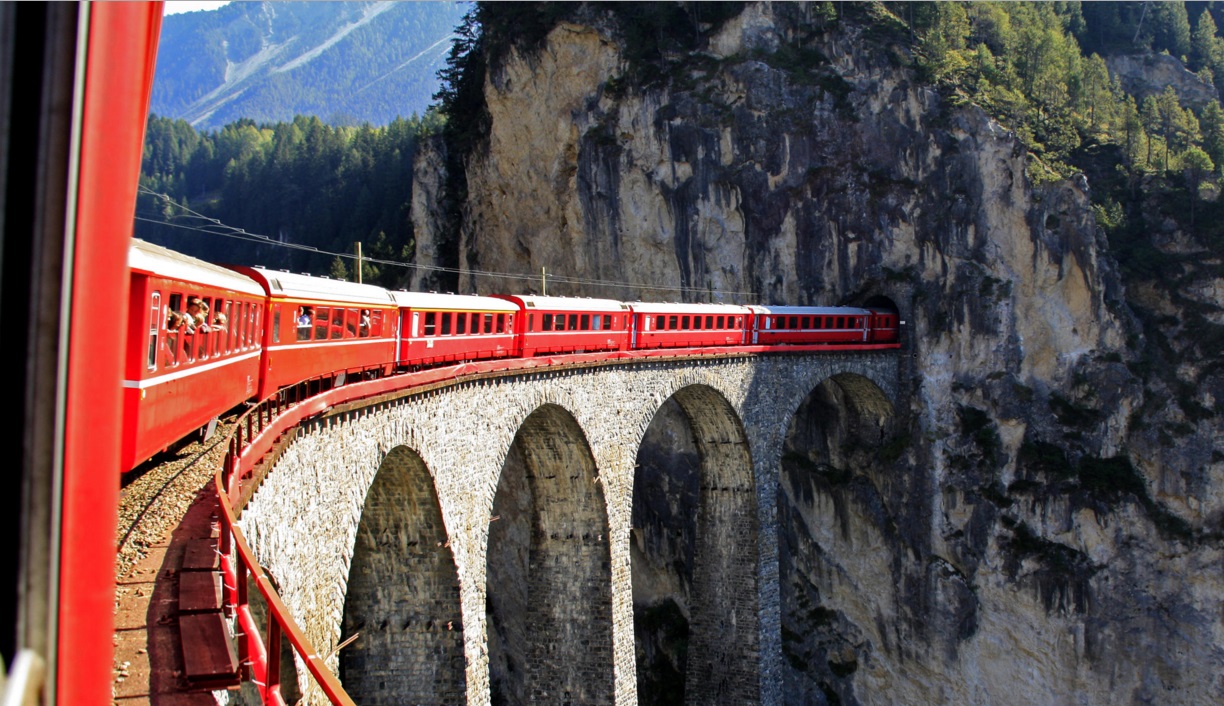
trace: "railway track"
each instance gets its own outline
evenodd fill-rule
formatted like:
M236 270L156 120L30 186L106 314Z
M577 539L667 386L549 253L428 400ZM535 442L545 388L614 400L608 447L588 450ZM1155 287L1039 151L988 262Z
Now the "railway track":
M221 420L209 440L188 443L176 452L161 454L148 468L126 483L121 490L116 537L117 557L115 571L116 580L128 576L134 566L146 556L150 546L164 539L180 523L201 489L205 487L222 461L226 449L223 443L238 416L232 413Z

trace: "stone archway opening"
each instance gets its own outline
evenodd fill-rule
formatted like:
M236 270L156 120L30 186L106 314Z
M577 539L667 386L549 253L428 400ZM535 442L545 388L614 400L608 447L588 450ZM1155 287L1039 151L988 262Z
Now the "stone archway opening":
M606 504L594 459L582 430L570 413L555 405L544 405L523 421L506 458L494 500L488 538L486 603L491 704L555 703L608 704L614 702L611 567Z
M879 309L887 309L892 311L899 312L900 310L894 301L889 297L882 295L873 295L865 299L862 304L862 308Z
M401 445L386 455L368 491L355 541L344 606L343 637L359 634L357 640L340 651L339 675L347 691L360 704L453 704L466 702L466 682L458 576L431 473L416 453Z
M661 406L647 429L637 456L633 494L631 555L638 694L638 704L756 703L759 699L758 668L757 501L750 453L742 424L727 400L713 388L697 385L681 389Z
M855 703L853 676L858 668L864 645L861 631L821 593L821 584L838 570L820 541L821 529L835 523L842 534L852 533L848 502L875 496L869 478L880 478L904 450L905 440L894 437L895 417L893 406L881 389L869 379L855 374L839 374L826 379L805 398L792 418L783 446L778 493L779 573L784 691L787 704L835 702Z

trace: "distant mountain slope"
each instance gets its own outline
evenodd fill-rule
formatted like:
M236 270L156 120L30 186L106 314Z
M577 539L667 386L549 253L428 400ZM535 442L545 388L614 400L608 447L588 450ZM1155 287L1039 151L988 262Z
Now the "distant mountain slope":
M466 3L434 2L235 2L217 10L167 16L164 21L151 107L155 114L186 120L198 128L215 128L243 117L263 121L287 121L297 114L315 115L332 124L368 121L381 126L398 116L424 113L438 84L436 72L444 65L453 30L466 10Z

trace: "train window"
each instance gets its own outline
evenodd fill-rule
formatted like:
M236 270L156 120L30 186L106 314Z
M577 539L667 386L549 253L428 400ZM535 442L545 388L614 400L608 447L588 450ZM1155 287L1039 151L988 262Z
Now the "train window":
M281 316L280 305L273 305L273 327L272 336L274 344L280 342L280 336Z
M483 333L488 334L493 332L494 315L491 313L485 313L483 316Z
M681 320L681 324L680 328L684 330L690 329L690 317L686 315L687 316L682 316Z
M615 326L617 317L611 315L607 315L604 320L604 330L612 330Z
M505 332L508 333L513 333L514 327L514 316L515 315L511 314L506 315ZM499 323L499 329L500 327L500 321Z
M437 322L436 323L437 316L437 312L428 312L425 314L424 335L427 336L433 336L436 334Z
M597 314L592 316L591 329L597 331L603 329L603 317Z
M455 334L465 334L467 331L467 325L468 315L465 313L457 313L455 316Z
M714 316L707 316L705 320L705 329L712 329L714 326Z
M675 331L678 327L678 316L673 315L668 318L668 328Z
M357 337L359 332L360 319L358 310L354 309L346 309L344 313L345 320L344 327L344 338L350 338ZM368 326L361 329L362 335L368 335Z
M578 330L578 314L570 314L568 322L568 329L572 331L573 330Z
M504 333L506 324L505 320L506 316L505 314L498 314L496 318L496 333Z
M314 340L319 341L326 340L327 338L330 313L330 308L318 307L315 312L314 322L315 326Z
M382 337L383 333L383 310L372 310L370 314L369 332L372 337Z
M330 339L338 339L342 338L344 329L345 309L336 308L332 310L330 334Z
M845 328L845 317L836 317L836 328L840 329Z
M557 314L554 318L554 330L561 331L566 330L566 316L563 314Z
M591 330L591 323L589 314L583 314L581 318L580 326L581 330Z
M542 324L541 331L549 331L553 330L553 314L542 314Z
M655 326L655 330L661 330L665 328L665 317L660 315L656 317Z
M725 323L725 316L716 316L716 329L722 329L726 328Z
M301 341L310 341L313 322L313 310L309 307L300 307L297 311L295 323L296 331L296 340Z
M157 353L161 323L161 293L156 291L151 294L150 305L150 329L147 364L148 370L155 370L157 363Z
M440 335L449 335L452 330L452 321L453 315L449 312L443 312L441 315L441 324Z

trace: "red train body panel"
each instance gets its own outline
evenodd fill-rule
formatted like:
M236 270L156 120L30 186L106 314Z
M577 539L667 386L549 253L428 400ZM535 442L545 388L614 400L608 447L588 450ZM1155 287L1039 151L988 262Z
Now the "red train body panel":
M130 286L123 401L122 469L129 469L180 440L186 434L207 424L210 420L256 394L262 351L256 314L264 304L264 293L248 278L222 268L137 240L129 250ZM179 323L189 316L197 319L193 324ZM190 306L197 301L205 306Z
M409 368L455 362L518 356L517 328L518 306L498 298L467 295L454 295L398 291L390 293L399 308L400 336L396 359L401 367Z
M617 300L523 295L493 295L519 306L522 320L518 340L519 354L525 357L572 353L627 350L630 342L631 312L628 305Z
M634 314L633 349L712 347L740 346L748 342L748 328L751 322L751 310L746 306L714 304L654 303L636 302L630 305Z
M323 374L390 373L395 362L398 310L389 293L378 287L254 267L234 266L233 270L250 277L262 287L267 296L263 314L263 347L265 352L258 393L262 399L280 389Z
M873 342L871 328L873 311L867 309L842 307L751 306L754 315L753 342L760 345L848 344Z

